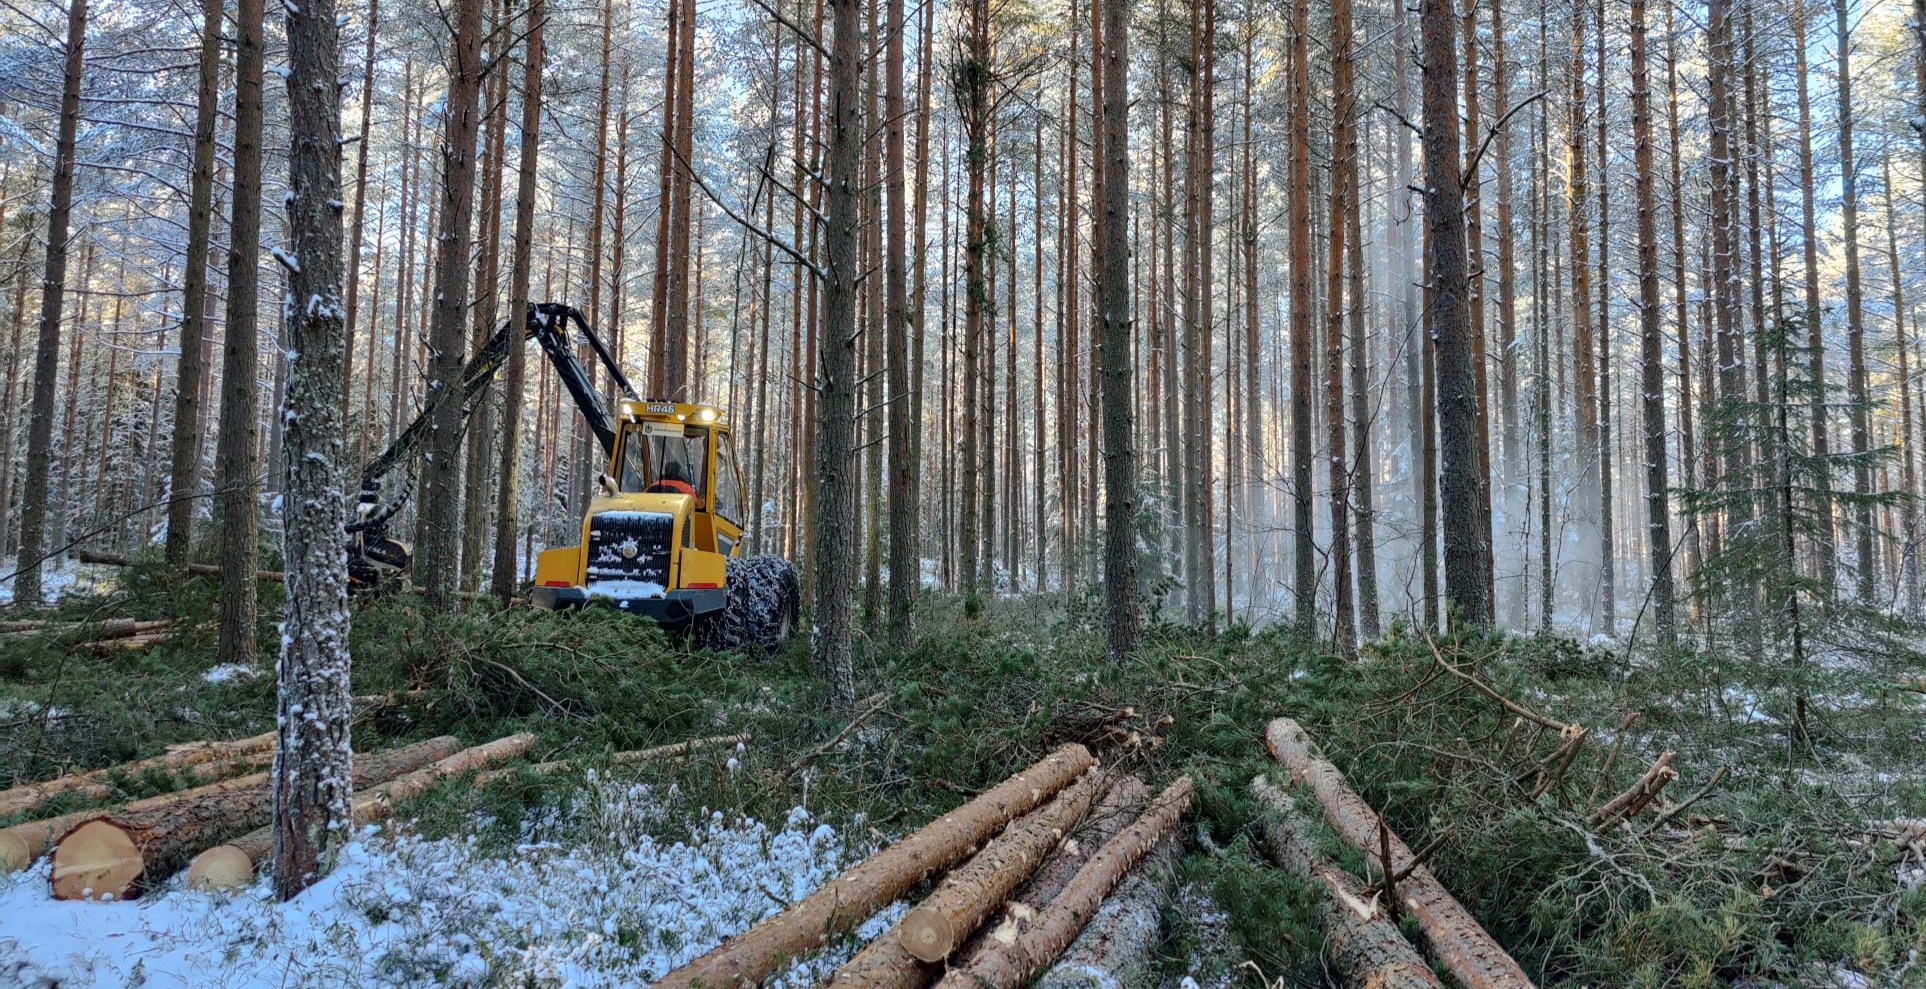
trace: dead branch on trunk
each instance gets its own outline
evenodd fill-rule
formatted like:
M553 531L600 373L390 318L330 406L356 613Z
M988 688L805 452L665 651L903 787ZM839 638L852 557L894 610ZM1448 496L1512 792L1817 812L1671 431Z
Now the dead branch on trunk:
M1418 919L1433 957L1439 960L1466 989L1529 989L1533 984L1523 971L1424 865L1415 867L1398 887L1399 905ZM1288 718L1277 718L1266 728L1266 743L1274 758L1312 791L1323 807L1325 820L1342 838L1378 861L1383 874L1395 875L1415 858L1409 848L1395 835L1388 836L1391 862L1380 860L1378 814L1348 785L1336 767L1312 751L1310 739L1300 725Z
M1086 748L1072 744L1065 747L897 843L870 856L803 899L664 977L654 989L753 989L785 965L834 935L845 933L927 877L961 859L1009 821L1036 808L1095 764Z
M1333 963L1345 986L1379 989L1444 989L1421 955L1409 944L1372 889L1360 886L1359 880L1330 863L1304 833L1304 824L1292 799L1260 775L1252 780L1252 794L1267 812L1259 821L1264 850L1279 865L1323 888L1325 897L1319 911Z

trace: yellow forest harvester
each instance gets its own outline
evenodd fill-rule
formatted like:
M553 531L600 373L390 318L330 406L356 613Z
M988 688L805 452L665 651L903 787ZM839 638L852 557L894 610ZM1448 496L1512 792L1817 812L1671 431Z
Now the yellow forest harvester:
M749 556L741 552L749 507L726 417L712 406L637 400L628 381L579 311L559 303L530 304L521 336L538 342L608 458L584 518L580 545L541 551L529 599L536 607L554 611L600 603L693 633L705 647L776 650L795 632L801 591L793 565L779 557ZM387 535L387 524L404 504L411 481L403 483L401 496L384 507L379 500L382 477L413 459L434 410L431 403L383 454L364 468L356 520L348 526L351 587L362 590L384 587L406 574L411 547ZM443 395L461 397L464 424L515 340L512 319L469 361L458 388ZM571 326L588 343L625 397L616 401L612 415L604 409L568 338Z

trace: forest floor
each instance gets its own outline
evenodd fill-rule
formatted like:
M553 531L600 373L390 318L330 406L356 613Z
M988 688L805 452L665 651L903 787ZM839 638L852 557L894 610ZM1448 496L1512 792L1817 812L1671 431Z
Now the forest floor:
M187 891L177 878L132 904L55 903L47 894L47 862L0 879L0 986L608 986L644 984L1067 741L1084 741L1107 763L1159 782L1189 772L1198 792L1159 953L1161 985L1319 986L1326 978L1312 892L1257 852L1248 782L1260 772L1287 783L1261 744L1269 718L1295 717L1412 848L1439 842L1429 864L1542 986L1873 986L1926 984L1926 859L1880 835L1879 821L1926 817L1926 697L1898 686L1899 675L1926 673L1926 658L1869 629L1824 635L1805 670L1733 647L1625 650L1550 634L1429 640L1396 630L1351 664L1281 633L1152 626L1143 650L1122 666L1104 663L1097 602L998 598L973 618L953 598L929 597L914 650L860 649L858 675L877 712L838 745L812 758L849 720L828 710L802 644L765 661L691 651L645 623L612 612L425 615L408 599L362 605L353 631L355 693L425 688L425 701L376 711L356 725L359 751L450 733L470 745L527 729L541 739L531 758L579 758L587 768L487 787L450 783L401 808L392 826L364 831L331 878L287 905L272 904L262 884L232 897ZM272 726L272 652L255 675L213 669L213 587L139 568L58 606L64 617L184 617L187 631L157 648L97 656L35 640L0 644L0 786L146 756L173 742L252 735ZM1660 822L1664 800L1626 826L1596 830L1586 816L1670 750L1679 778L1665 796L1678 803L1714 782L1699 801ZM595 769L601 754L738 731L753 739L685 761ZM1480 686L1545 719L1587 729L1568 768L1546 778L1541 769L1567 739L1519 720ZM852 947L839 943L787 975L785 986L818 983ZM1810 745L1788 743L1794 688L1809 696ZM272 648L279 586L263 583L262 648ZM1324 834L1326 852L1362 875L1363 857ZM128 779L128 797L170 788L168 779Z

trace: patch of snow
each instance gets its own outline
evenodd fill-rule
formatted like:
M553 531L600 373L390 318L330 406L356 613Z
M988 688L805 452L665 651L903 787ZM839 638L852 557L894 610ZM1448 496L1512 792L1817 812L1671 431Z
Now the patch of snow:
M665 596L665 586L657 582L641 580L617 580L594 579L587 586L587 594L592 597L605 597L618 600L629 600L643 598L661 598Z
M258 675L258 670L244 664L222 663L211 668L202 676L206 682L218 684L238 680L251 679Z
M483 854L472 839L425 840L362 829L328 877L286 904L277 904L265 879L232 897L188 891L178 877L136 902L116 904L53 901L47 860L0 880L0 984L73 987L190 986L240 987L319 986L431 987L487 984L556 987L644 986L812 891L870 849L848 846L838 832L797 807L777 826L712 812L692 824L687 841L659 842L647 831L664 823L647 787L592 784L570 814L588 823L589 844L569 848L539 826L507 858ZM778 988L823 982L853 949L841 943L803 961L774 983ZM899 902L869 920L857 933L864 939L879 935L907 909Z

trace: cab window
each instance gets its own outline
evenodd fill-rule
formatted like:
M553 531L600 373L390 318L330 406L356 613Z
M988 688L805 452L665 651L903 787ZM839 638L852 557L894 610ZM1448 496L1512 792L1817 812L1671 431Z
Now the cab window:
M646 421L626 431L620 485L623 492L680 493L694 495L700 508L707 497L705 470L708 453L708 429L672 423Z
M715 472L715 512L730 521L740 525L744 516L742 510L742 493L730 436L726 433L718 435Z

